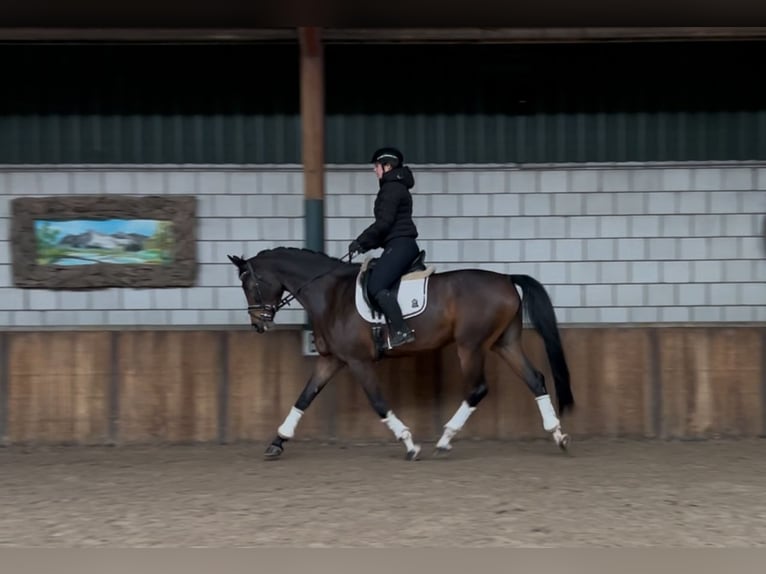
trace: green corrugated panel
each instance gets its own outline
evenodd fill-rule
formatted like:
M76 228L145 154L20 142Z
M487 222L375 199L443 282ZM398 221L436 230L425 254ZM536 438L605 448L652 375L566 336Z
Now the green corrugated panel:
M0 92L0 163L191 163L294 162L300 157L300 123L298 101L297 46L16 46L1 46L3 88Z
M715 43L521 46L335 47L328 48L328 162L357 162L378 145L391 142L402 147L411 162L534 162L720 160L766 159L766 133L762 119L766 106L766 94L751 63L766 57L766 44L753 42ZM365 135L363 140L340 136L339 124L349 131L348 121L355 123L352 132ZM404 135L397 137L394 129L404 117ZM381 125L376 114L386 114L391 125Z
M326 50L327 161L333 163L366 163L373 148L385 144L400 145L411 163L467 163L766 159L766 95L753 63L764 60L766 44L752 42L708 43L481 46L328 46ZM300 161L299 58L297 46L7 46L0 47L4 88L0 93L0 163L291 163Z

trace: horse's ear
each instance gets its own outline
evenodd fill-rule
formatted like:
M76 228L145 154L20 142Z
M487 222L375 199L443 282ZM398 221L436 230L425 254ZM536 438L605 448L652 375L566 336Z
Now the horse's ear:
M238 256L227 255L227 256L232 263L239 268L244 262L242 258Z

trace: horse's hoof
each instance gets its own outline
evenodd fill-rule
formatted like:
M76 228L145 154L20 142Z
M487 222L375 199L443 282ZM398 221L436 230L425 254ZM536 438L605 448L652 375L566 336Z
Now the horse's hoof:
M267 460L276 460L281 456L283 452L283 448L273 444L272 444L267 447L263 457Z
M451 447L435 447L433 454L434 457L439 458L445 457L449 455L451 451Z
M567 434L563 434L560 438L558 442L558 444L559 448L563 451L567 451L571 440L569 435Z
M419 455L421 448L417 446L412 450L408 451L406 455L406 460L409 461L414 461L418 460Z

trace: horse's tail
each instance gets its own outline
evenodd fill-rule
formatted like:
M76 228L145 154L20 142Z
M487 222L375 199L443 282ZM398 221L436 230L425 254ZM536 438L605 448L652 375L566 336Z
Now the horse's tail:
M570 386L570 375L561 340L553 305L549 296L543 285L535 279L527 275L510 275L511 281L523 289L522 303L528 315L533 326L542 337L553 375L560 415L568 409L572 409L574 405L573 395Z

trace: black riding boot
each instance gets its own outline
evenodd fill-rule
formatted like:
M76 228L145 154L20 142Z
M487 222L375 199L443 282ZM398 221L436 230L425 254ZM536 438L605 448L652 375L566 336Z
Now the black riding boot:
M391 332L390 342L392 347L394 347L414 341L415 339L414 331L405 323L402 312L396 299L388 290L384 289L377 294L375 299L391 325Z

